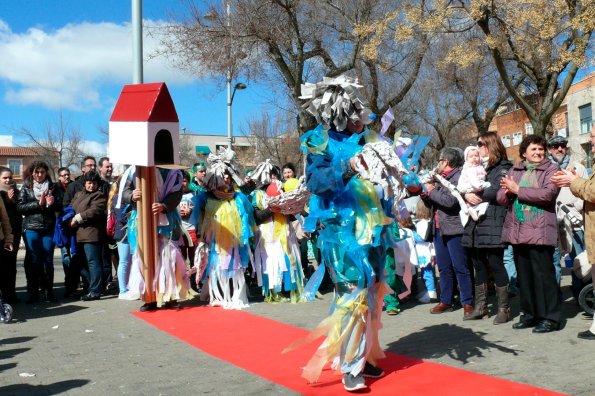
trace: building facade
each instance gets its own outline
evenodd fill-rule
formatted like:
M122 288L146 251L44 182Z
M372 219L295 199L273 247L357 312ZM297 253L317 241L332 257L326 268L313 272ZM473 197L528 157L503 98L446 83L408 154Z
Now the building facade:
M571 86L567 95L561 106L554 114L551 122L554 134L567 137L572 155L579 161L590 167L593 162L590 146L589 132L593 124L593 108L595 104L595 71ZM489 129L499 134L510 158L515 160L519 160L519 144L526 135L533 133L533 128L524 111L513 101L501 106Z

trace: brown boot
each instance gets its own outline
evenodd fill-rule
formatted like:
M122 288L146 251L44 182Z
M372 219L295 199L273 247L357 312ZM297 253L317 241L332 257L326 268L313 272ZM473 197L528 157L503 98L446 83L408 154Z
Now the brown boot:
M498 312L493 322L496 325L505 323L510 321L510 311L508 291L508 285L501 287L496 286L496 293L498 301Z
M485 319L489 317L489 312L487 308L486 300L487 296L487 284L482 284L475 286L475 303L473 311L470 315L464 316L463 320L470 320Z

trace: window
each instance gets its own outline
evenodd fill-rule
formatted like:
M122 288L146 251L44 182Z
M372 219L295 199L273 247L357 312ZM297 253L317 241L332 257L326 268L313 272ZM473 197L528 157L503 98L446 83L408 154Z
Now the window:
M526 123L525 124L525 134L528 135L532 135L534 133L532 124L530 123L532 122L528 122Z
M501 139L503 144L505 148L511 147L511 142L512 140L510 135L503 135Z
M513 139L512 144L515 145L519 145L521 142L523 138L522 132L518 131L520 132L517 132L513 133Z
M9 159L8 162L8 167L11 171L14 176L21 176L22 174L22 159Z
M580 127L580 133L583 134L589 133L593 125L592 120L592 108L590 103L579 107Z

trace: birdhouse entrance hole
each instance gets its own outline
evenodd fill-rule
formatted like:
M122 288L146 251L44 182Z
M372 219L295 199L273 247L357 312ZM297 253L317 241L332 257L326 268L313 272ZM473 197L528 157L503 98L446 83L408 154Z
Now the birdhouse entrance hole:
M156 165L173 164L174 162L173 144L171 135L168 130L162 129L157 133L155 137L154 152L154 162Z

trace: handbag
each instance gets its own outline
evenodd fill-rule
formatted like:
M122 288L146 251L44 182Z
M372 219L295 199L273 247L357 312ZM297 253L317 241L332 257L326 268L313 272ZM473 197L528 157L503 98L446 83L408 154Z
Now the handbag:
M116 220L115 215L113 211L109 211L108 216L106 228L106 233L108 237L112 238L115 236L116 224Z

